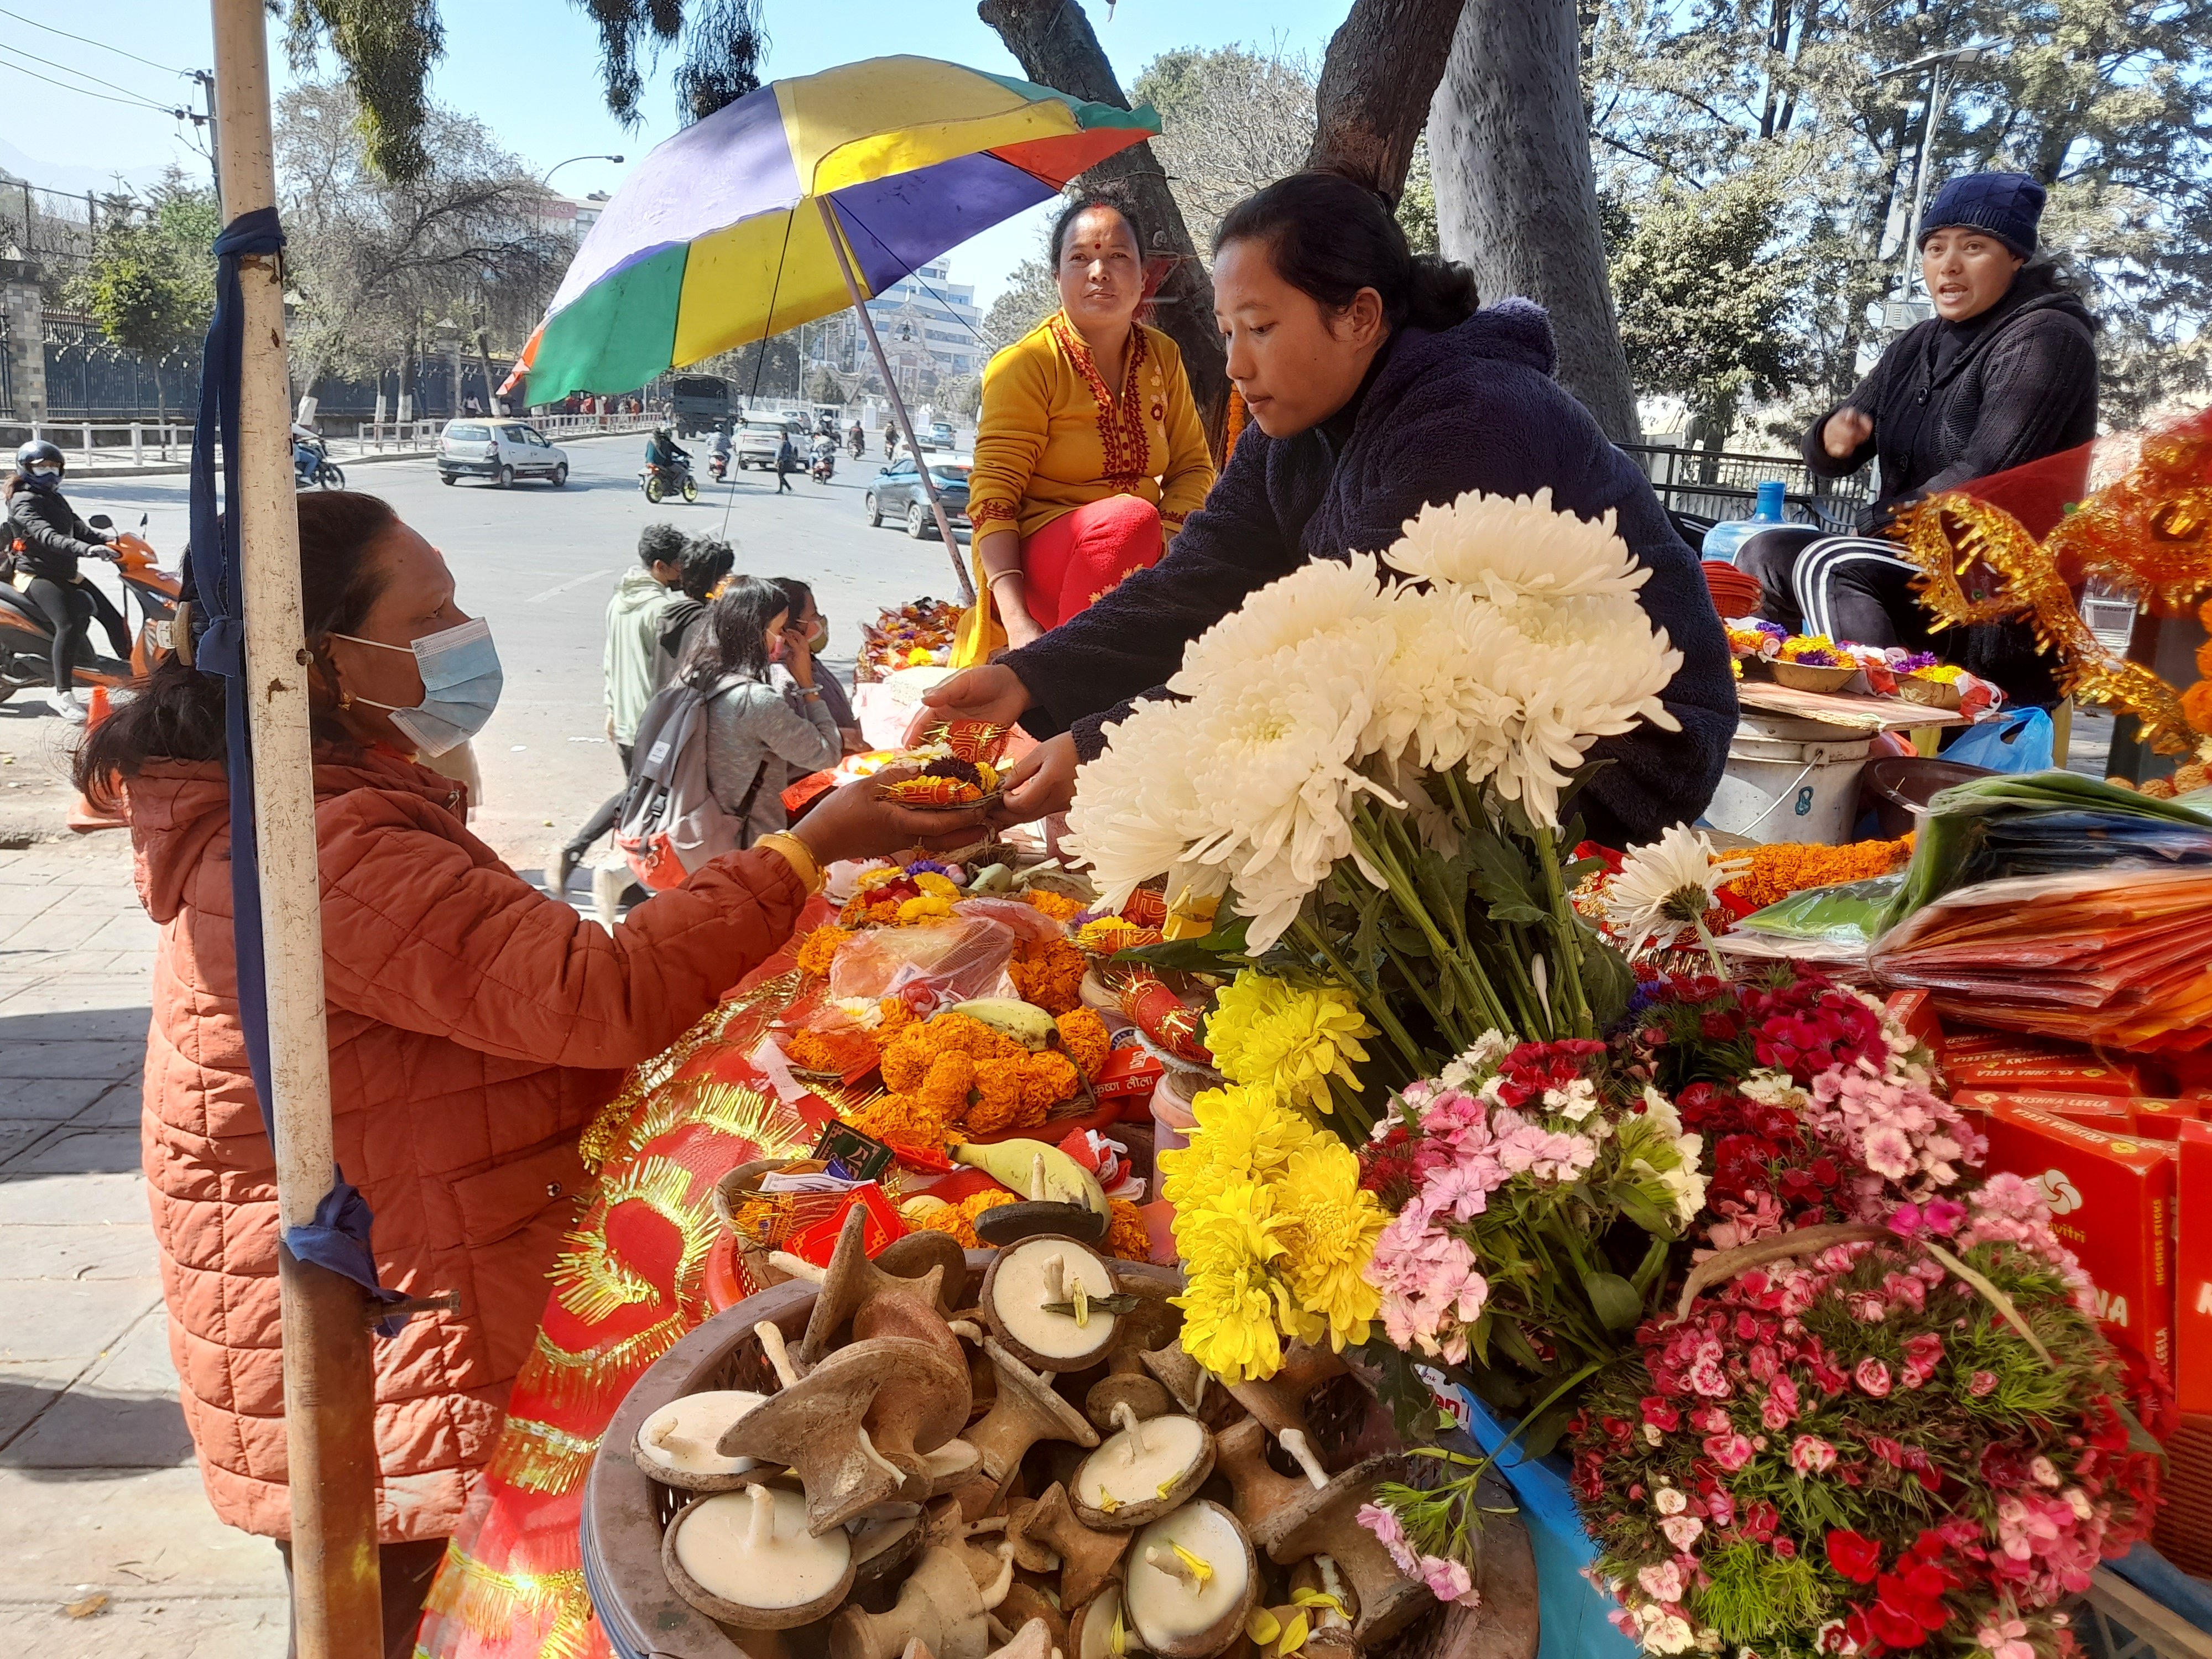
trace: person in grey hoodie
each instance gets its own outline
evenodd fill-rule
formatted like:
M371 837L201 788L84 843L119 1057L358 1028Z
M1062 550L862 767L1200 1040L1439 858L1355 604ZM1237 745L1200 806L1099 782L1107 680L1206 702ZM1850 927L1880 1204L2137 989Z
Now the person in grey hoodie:
M662 613L678 595L688 538L672 524L647 526L638 543L639 566L628 572L608 602L603 662L607 737L615 747L627 786L632 744L645 708L659 688L653 669L660 638ZM611 830L625 791L618 788L556 853L547 872L549 890L556 896L564 894L575 867L592 844Z
M781 792L792 780L836 764L843 748L840 729L823 702L810 644L793 620L787 599L774 582L749 576L733 577L708 608L679 677L707 698L707 766L708 787L725 811L743 823L742 845L787 827Z

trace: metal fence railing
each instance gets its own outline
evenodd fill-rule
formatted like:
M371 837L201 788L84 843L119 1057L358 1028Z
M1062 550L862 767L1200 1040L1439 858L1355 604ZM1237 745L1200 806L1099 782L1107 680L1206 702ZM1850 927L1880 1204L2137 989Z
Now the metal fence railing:
M1840 531L1852 527L1869 494L1865 475L1838 480L1820 477L1796 457L1637 445L1621 447L1644 471L1668 511L1717 522L1750 516L1759 482L1778 479L1784 483L1785 511L1791 520Z
M0 452L10 453L23 441L42 439L53 442L71 455L97 465L112 466L183 463L190 459L194 422L47 421L34 422L0 422ZM351 455L423 452L434 448L448 417L442 416L403 422L340 420L320 423L325 439L340 447L337 453ZM660 417L648 411L637 414L482 417L525 420L549 437L631 433L650 428Z
M55 274L66 274L90 259L106 212L95 194L79 195L48 190L12 179L0 181L0 256L33 261L47 266Z

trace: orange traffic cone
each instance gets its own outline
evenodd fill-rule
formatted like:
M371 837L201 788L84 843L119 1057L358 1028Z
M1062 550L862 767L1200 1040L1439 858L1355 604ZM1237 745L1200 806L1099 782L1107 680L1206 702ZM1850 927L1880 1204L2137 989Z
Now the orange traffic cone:
M97 727L112 712L112 704L108 689L103 685L94 685L91 690L87 706L86 726L88 732Z

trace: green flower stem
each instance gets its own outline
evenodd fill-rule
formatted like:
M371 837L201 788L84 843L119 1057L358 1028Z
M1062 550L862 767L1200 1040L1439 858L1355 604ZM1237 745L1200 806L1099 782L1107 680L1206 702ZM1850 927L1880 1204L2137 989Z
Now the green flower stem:
M1385 998L1344 962L1330 944L1322 930L1301 914L1292 925L1292 933L1326 962L1339 981L1353 993L1366 1014L1397 1048L1416 1078L1425 1075L1429 1068L1428 1057L1404 1027Z
M1582 954L1578 925L1565 889L1555 835L1549 826L1535 825L1534 838L1553 918L1554 964L1559 1004L1571 1015L1576 1036L1595 1037L1595 1020L1582 980Z
M1381 872L1401 911L1428 937L1441 969L1452 975L1468 1003L1481 1010L1492 1024L1502 1032L1512 1029L1493 991L1468 958L1458 956L1437 927L1408 877L1387 848L1363 832L1361 824L1355 822L1352 831L1354 847L1371 867ZM1367 816L1364 805L1358 811L1360 818Z
M1714 940L1701 915L1694 921L1695 929L1716 976L1723 981L1729 979L1731 975L1718 952Z

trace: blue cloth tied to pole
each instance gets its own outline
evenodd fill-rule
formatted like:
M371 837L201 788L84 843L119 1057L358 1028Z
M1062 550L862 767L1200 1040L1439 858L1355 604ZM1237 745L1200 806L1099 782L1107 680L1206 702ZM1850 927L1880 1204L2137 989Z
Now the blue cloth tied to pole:
M232 880L240 1018L264 1125L275 1146L267 1006L267 984L242 619L243 604L238 526L240 390L245 320L240 260L279 253L286 242L274 207L243 213L226 226L212 246L217 260L215 307L204 351L201 398L191 468L190 544L184 576L184 596L192 603L193 665L226 680L228 772L230 793ZM366 1200L333 1168L331 1186L319 1202L310 1224L283 1229L283 1242L293 1255L354 1280L380 1304L404 1301L404 1293L380 1286L369 1241L372 1214ZM217 500L216 456L220 434L222 489ZM386 1321L377 1328L386 1336L397 1334L398 1325Z

